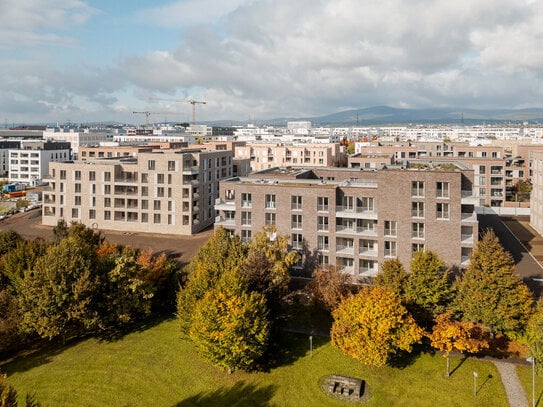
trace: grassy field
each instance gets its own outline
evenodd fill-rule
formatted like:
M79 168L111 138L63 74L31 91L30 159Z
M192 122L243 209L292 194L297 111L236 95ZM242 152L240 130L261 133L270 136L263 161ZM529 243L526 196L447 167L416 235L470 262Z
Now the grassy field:
M517 366L517 374L525 390L526 396L529 403L531 407L532 403L532 370L531 366ZM543 376L535 374L535 398L536 406L541 407L543 406Z
M155 325L127 335L115 341L86 340L57 349L51 349L2 365L0 369L8 374L10 383L16 387L21 397L28 392L35 393L38 400L47 406L244 406L352 406L329 398L319 389L318 382L321 377L331 374L341 374L366 379L372 398L364 405L373 406L507 406L506 397L498 374L493 364L472 359L451 359L451 378L444 378L445 360L442 356L422 355L403 368L367 368L333 348L325 338L313 338L313 355L309 355L309 338L305 335L284 334L281 347L286 350L277 355L277 365L266 372L249 373L237 372L230 375L216 369L200 358L190 342L179 338L175 320L166 320ZM473 371L478 372L477 397L473 393Z

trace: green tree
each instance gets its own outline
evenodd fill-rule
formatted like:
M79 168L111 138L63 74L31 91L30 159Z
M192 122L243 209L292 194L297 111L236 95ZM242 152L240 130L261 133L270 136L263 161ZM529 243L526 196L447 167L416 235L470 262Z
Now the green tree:
M45 254L47 247L46 243L43 240L37 239L35 240L23 240L17 243L16 247L5 254L0 260L0 267L5 283L5 287L9 286L14 293L18 292L19 287L24 276L24 272L33 269L38 259Z
M399 297L392 292L379 286L364 288L358 293L345 299L333 313L334 320L331 331L332 344L340 349L346 354L355 358L364 364L378 367L386 364L401 350L411 352L413 344L418 343L423 335L423 330L419 327L403 305Z
M401 298L404 298L405 294L405 287L408 279L408 275L405 270L401 262L397 259L389 259L382 263L381 270L377 275L375 279L375 283L376 285L387 289L393 292Z
M0 233L0 256L4 255L17 246L17 244L24 240L22 238L18 233L11 230L2 230Z
M221 227L216 230L214 234L199 250L185 269L187 276L187 281L184 287L179 290L177 298L177 313L178 319L182 333L188 333L192 322L192 316L196 305L204 296L209 291L213 289L226 271L240 275L245 259L245 249L238 236L230 236L224 228Z
M9 290L5 289L0 291L0 352L12 351L19 348L23 342L23 338L19 330L19 327L21 319L17 304L17 300Z
M410 273L405 288L405 300L408 307L413 314L416 320L425 325L430 324L434 317L444 312L444 311L449 304L452 296L451 289L448 279L448 271L445 267L443 262L435 252L429 251L418 251L414 253L410 266Z
M442 352L447 359L447 364L446 377L450 376L450 352L456 351L474 353L478 352L489 347L488 341L483 337L480 327L473 323L454 320L452 311L448 311L436 317L435 324L429 338L431 341L431 346Z
M465 272L455 282L457 293L454 303L454 309L461 314L463 320L483 323L493 331L503 332L514 338L522 334L530 317L533 304L533 297L526 285L514 274L514 263L510 254L504 250L495 234L491 230L487 230L470 256L470 263Z
M543 298L540 298L536 305L535 309L528 322L526 330L526 339L530 350L530 354L536 359L536 366L538 373L543 373Z
M80 334L96 328L99 324L99 315L95 308L94 300L99 289L99 278L93 274L93 259L88 252L88 247L75 236L67 236L59 244L49 247L44 255L37 260L34 270L26 270L20 286L18 299L22 318L22 328L27 332L35 332L42 337L51 339L60 335L64 337L69 334Z
M207 292L195 306L193 322L190 328L189 334L201 354L215 365L230 372L240 369L246 370L254 368L256 361L265 353L269 332L269 323L267 317L266 301L263 295L257 292L247 292L237 280L231 281L227 279L223 282Z
M333 266L328 267L322 267L314 271L309 287L315 301L325 309L332 312L347 296L351 294L350 283L351 285L351 278L349 274L339 271Z

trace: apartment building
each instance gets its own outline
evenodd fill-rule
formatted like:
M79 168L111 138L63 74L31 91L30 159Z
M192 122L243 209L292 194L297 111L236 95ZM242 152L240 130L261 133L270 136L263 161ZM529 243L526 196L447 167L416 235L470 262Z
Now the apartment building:
M39 183L48 173L49 163L69 160L71 156L71 147L69 142L61 142L37 140L21 140L19 148L9 150L9 169L9 182L19 182L27 184L32 184Z
M158 142L150 144L134 145L123 145L117 142L107 142L94 145L80 147L79 152L79 160L84 161L96 159L136 157L143 152L150 152L165 149L179 149L188 147L188 143L184 142Z
M319 166L326 167L336 165L344 158L343 147L336 143L297 144L283 143L249 143L244 146L235 146L235 158L242 159L250 159L252 171L259 171L280 166L315 167Z
M538 151L533 153L532 158L532 189L530 203L531 201L530 220L531 226L541 235L543 235L543 151Z
M187 235L197 233L212 224L215 219L214 203L218 193L219 180L232 177L232 151L209 151L193 149L153 152L142 152L136 157L57 163L50 163L49 188L44 192L42 224L53 226L61 219L80 222L92 228L121 231Z
M317 264L330 264L352 274L357 282L377 274L380 264L389 258L397 258L407 267L415 250L435 250L450 267L464 267L477 240L478 224L474 211L475 201L472 193L474 172L460 166L446 170L434 169L409 169L391 168L380 170L357 170L341 168L320 168L308 169L294 168L272 169L220 182L220 195L214 206L220 212L214 224L239 235L244 242L250 241L254 233L266 225L275 225L279 233L289 235L291 247L303 253L303 262L299 265L309 272Z

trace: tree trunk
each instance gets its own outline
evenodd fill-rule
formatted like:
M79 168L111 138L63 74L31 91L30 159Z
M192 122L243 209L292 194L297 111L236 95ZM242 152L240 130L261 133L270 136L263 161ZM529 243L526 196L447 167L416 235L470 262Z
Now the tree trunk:
M449 377L450 375L450 357L451 356L447 355L447 366L446 377Z

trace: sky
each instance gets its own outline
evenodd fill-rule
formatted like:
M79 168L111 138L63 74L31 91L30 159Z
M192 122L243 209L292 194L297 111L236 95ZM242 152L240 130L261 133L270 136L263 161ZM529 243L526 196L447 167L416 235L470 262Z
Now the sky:
M146 117L133 111L150 111L150 121L190 121L192 108L187 99L207 102L196 106L196 121L229 120L259 122L278 117L310 117L352 109L384 105L409 108L459 107L468 108L512 108L543 107L543 1L527 0L182 0L175 1L110 0L0 0L0 127L14 123L79 123L116 121L126 123L143 123Z

